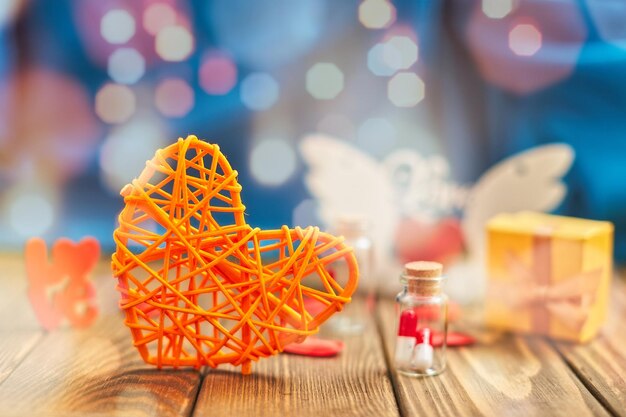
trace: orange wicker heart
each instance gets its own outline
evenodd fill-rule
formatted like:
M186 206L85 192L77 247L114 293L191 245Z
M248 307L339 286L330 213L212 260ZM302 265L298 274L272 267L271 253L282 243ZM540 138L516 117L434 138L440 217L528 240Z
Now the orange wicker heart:
M158 366L216 366L225 363L242 366L243 374L251 373L251 361L280 352L289 343L300 341L317 331L319 326L348 302L357 285L357 265L352 249L343 245L343 239L321 232L315 227L263 231L246 224L237 175L217 146L190 136L166 148L158 150L139 177L121 191L126 204L119 217L119 227L113 232L117 248L112 258L112 266L122 297L120 304L126 315L126 324L131 330L134 342L145 361ZM327 265L339 262L348 272L348 280L340 284L328 273ZM324 310L316 314L310 314L304 306L309 298L327 305Z

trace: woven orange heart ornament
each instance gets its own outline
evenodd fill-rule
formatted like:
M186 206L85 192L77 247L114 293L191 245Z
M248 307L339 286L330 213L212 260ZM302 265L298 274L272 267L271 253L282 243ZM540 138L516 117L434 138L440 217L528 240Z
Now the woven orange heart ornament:
M237 175L217 146L190 136L166 148L158 150L139 177L121 191L126 205L119 216L119 226L113 233L117 248L112 258L112 268L119 281L120 305L126 316L126 325L130 328L135 345L146 362L158 366L216 366L226 363L242 366L242 373L250 374L252 361L281 352L287 344L302 341L307 336L317 332L319 326L348 302L357 285L358 274L357 265L352 249L344 245L343 238L324 233L315 227L289 229L286 225L277 230L261 230L246 223ZM332 277L327 268L332 263L347 269L347 281L340 283ZM326 309L309 313L306 306L311 299L323 303Z

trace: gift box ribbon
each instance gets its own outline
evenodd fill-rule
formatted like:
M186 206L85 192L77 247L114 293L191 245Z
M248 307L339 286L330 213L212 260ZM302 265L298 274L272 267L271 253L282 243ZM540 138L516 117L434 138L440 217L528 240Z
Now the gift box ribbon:
M549 330L549 318L554 317L571 330L579 332L587 320L590 310L596 296L602 272L602 268L573 275L555 283L550 283L551 269L551 245L549 237L539 235L534 237L533 248L533 266L527 266L514 252L507 252L505 266L513 282L496 281L490 281L489 295L513 309L530 309L532 314L532 329L541 334L547 334Z

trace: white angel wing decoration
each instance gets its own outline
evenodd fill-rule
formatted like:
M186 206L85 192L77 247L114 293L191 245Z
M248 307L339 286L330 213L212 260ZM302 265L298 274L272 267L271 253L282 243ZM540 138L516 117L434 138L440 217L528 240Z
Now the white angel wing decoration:
M391 214L388 207L391 203L391 191L386 175L381 166L377 161L355 148L338 140L322 135L310 135L303 139L300 146L301 154L310 167L306 180L307 187L321 203L322 209L321 217L325 220L336 220L335 215L346 212L364 215L382 210L381 214Z
M397 277L402 271L401 259L398 250L407 255L408 245L416 244L415 251L410 250L411 254L423 252L428 243L423 236L434 236L435 226L442 215L446 215L463 206L467 193L466 189L452 182L449 177L450 170L447 162L443 157L436 155L425 157L412 149L406 148L396 149L380 162L347 142L317 133L303 139L300 146L301 153L309 168L305 181L308 188L319 204L319 216L326 225L333 225L340 217L355 216L366 219L370 226L369 234L375 245L373 280L379 282L378 289L387 294L398 292L400 286Z
M375 278L394 277L402 270L399 261L393 252L395 234L402 222L412 218L422 219L436 218L447 211L464 207L462 229L468 251L466 259L449 267L446 274L449 279L448 292L459 302L470 302L479 299L484 293L485 281L483 256L484 252L484 228L487 221L498 213L526 210L549 211L558 205L565 196L566 188L561 179L571 166L574 156L572 148L560 144L541 146L509 158L489 169L469 191L449 181L446 160L424 158L411 149L398 149L380 162L345 142L325 135L317 134L304 138L300 146L301 153L309 168L305 184L319 203L321 220L331 226L341 216L351 215L365 218L370 225L370 235L374 242L375 252ZM394 291L393 281L379 288L385 292Z
M328 225L334 224L338 218L346 215L363 217L368 222L370 235L375 244L375 266L383 265L389 257L389 250L393 233L398 223L398 212L393 202L393 190L386 172L380 163L366 154L343 142L325 135L316 134L305 137L300 144L300 151L309 168L305 181L310 192L318 200L320 208L320 218Z
M552 144L534 148L508 158L497 164L487 171L470 191L464 212L462 227L468 251L468 256L465 262L459 263L448 270L449 285L448 292L453 298L465 303L479 300L484 294L486 279L484 269L485 237L485 226L488 220L497 214L504 212L514 212L526 210L547 212L557 207L566 195L567 188L562 182L562 178L570 168L574 159L574 150L566 144Z
M574 150L566 144L552 144L534 148L506 159L495 165L484 174L470 192L464 213L462 226L470 253L480 252L484 245L484 228L487 221L497 213L527 210L546 212L556 208L562 201L566 194L566 187L561 180L571 166L574 159Z

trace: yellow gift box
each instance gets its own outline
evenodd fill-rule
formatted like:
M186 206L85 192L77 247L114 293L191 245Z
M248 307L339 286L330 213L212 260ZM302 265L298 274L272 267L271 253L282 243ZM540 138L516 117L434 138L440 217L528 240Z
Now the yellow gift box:
M612 275L613 227L612 223L528 212L520 212L513 214L501 214L491 219L487 226L487 270L489 279L486 303L486 322L489 327L518 332L548 335L556 339L584 342L594 337L604 322L607 312L610 283Z

